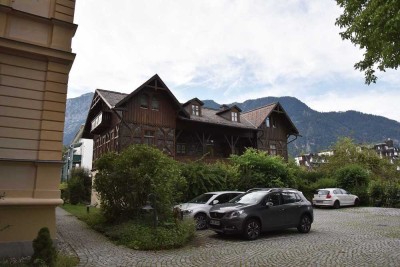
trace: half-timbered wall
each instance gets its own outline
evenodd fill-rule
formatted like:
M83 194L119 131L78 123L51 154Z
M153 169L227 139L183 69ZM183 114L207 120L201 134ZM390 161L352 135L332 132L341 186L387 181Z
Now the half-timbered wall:
M97 159L102 155L108 152L119 152L119 125L117 125L104 133L101 135L96 135L93 140L93 160Z
M175 155L174 141L175 139L175 129L166 127L160 127L130 123L122 123L120 129L120 136L119 140L120 144L120 151L126 148L132 144L146 144L151 145L156 147L168 155L173 156Z

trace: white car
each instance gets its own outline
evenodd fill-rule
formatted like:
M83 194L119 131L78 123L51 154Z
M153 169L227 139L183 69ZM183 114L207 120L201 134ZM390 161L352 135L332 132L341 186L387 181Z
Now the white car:
M318 189L314 195L312 202L314 206L318 207L319 206L329 206L335 208L339 208L342 206L358 206L360 202L358 196L352 194L340 188L326 188L322 189Z
M206 229L207 227L208 214L210 209L213 205L227 202L237 196L245 192L235 191L220 191L216 192L210 192L202 194L191 200L186 203L178 204L180 205L174 206L181 210L184 219L187 218L194 218L196 221L196 229L199 230Z

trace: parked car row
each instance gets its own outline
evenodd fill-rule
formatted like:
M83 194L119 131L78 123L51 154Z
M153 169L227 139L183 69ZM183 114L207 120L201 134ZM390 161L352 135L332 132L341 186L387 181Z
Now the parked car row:
M358 206L360 202L358 197L340 188L330 188L318 189L314 195L311 203L304 196L302 192L295 189L287 188L254 188L245 192L239 191L221 191L204 193L187 202L176 206L181 212L183 218L191 218L195 220L197 230L209 228L220 235L229 234L241 234L247 239L252 240L257 238L262 232L290 228L295 228L302 233L308 233L311 229L314 218L313 213L313 207L328 206L335 208L352 205Z

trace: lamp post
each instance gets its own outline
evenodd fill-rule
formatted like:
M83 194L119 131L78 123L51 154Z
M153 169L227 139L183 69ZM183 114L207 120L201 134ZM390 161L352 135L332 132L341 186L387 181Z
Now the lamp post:
M153 224L155 228L157 227L157 223L158 219L156 207L156 198L155 194L151 193L149 195L148 193L146 204L142 209L149 212L152 210L153 210Z

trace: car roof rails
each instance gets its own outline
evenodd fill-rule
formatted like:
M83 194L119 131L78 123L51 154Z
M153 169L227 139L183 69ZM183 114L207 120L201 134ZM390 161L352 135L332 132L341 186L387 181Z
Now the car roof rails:
M246 194L247 192L260 191L268 191L272 189L270 188L252 188L248 190L247 189Z

